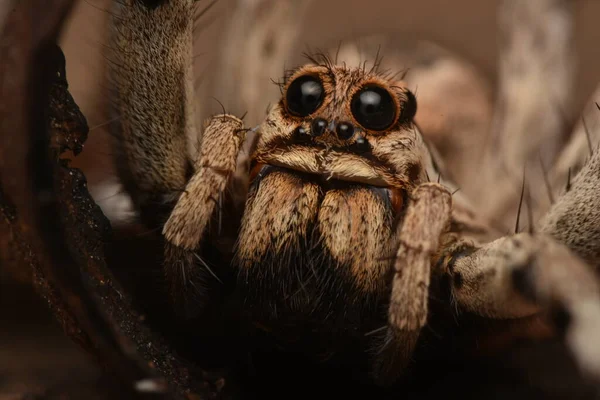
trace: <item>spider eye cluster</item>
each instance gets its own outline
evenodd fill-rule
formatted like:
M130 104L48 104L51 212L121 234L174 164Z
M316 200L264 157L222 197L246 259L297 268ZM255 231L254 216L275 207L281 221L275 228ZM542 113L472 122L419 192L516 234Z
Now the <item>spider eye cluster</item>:
M385 131L391 127L400 120L407 121L412 119L416 111L416 100L412 92L406 91L406 100L402 102L400 111L398 107L398 101L388 89L375 83L369 83L362 86L351 98L350 108L353 118L363 129L371 131ZM292 115L300 117L307 117L316 112L323 103L325 96L325 90L322 82L318 76L307 74L295 78L288 86L285 97L286 110ZM352 132L347 129L338 133L345 137L352 136ZM315 127L315 132L324 131L326 125Z
M288 110L291 114L302 117L305 117L313 113L319 108L323 101L324 97L324 89L322 83L317 77L309 75L304 75L294 80L287 89L286 100Z

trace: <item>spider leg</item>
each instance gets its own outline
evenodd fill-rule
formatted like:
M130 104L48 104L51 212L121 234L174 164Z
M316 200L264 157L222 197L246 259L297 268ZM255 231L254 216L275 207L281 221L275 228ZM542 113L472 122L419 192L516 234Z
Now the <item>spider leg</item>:
M126 190L131 196L142 221L152 229L161 227L165 241L164 266L167 284L174 301L175 308L185 315L195 314L206 299L207 279L219 280L218 276L198 252L204 234L218 206L219 214L223 208L226 187L233 179L238 155L246 133L241 120L229 115L216 115L206 123L198 151L188 146L200 133L195 120L192 45L194 10L194 0L124 0L115 3L109 61L109 74L116 101L112 108L117 115L113 129L115 138L113 149L116 154L116 166ZM229 191L225 200L231 201Z
M203 134L198 158L194 166L195 172L176 204L162 232L166 240L164 267L171 295L177 310L186 316L192 316L205 301L207 279L219 279L198 253L208 226L219 205L218 199L223 195L236 170L238 155L246 134L241 120L230 115L216 115L209 120Z
M551 236L567 246L574 252L592 266L600 266L600 199L598 192L600 185L600 150L597 146L589 159L569 184L569 190L561 196L549 210L539 223L540 231Z
M431 262L438 254L442 235L448 230L451 217L452 198L450 192L439 184L427 183L417 187L413 193L400 229L399 239L400 245L398 249L394 265L394 271L388 316L388 328L385 340L375 360L374 375L380 384L392 383L408 364L421 330L427 321Z
M542 312L548 312L556 329L565 335L566 342L583 372L590 374L596 379L600 378L600 285L593 271L566 247L545 235L520 234L501 238L469 253L458 253L448 262L447 271L451 278L453 296L459 309L491 318L503 319L527 317Z
M111 98L115 100L111 106L113 114L111 129L114 137L113 148L117 170L120 178L145 223L153 228L163 224L192 172L192 161L188 147L188 139L196 137L198 133L194 119L195 111L192 66L192 38L194 6L192 0L126 0L113 3L114 14L111 20L111 38L109 51L107 55L110 86L113 92Z

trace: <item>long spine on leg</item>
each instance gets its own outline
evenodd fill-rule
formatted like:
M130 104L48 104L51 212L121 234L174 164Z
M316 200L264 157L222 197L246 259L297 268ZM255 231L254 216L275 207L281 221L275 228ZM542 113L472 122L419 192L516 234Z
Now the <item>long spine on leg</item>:
M115 96L115 149L120 177L145 221L155 225L163 222L167 213L156 213L166 206L167 212L184 188L191 171L187 147L187 138L196 134L194 122L192 63L193 0L146 1L138 0L126 0L115 3L116 13L112 20L113 30L109 68L109 73Z

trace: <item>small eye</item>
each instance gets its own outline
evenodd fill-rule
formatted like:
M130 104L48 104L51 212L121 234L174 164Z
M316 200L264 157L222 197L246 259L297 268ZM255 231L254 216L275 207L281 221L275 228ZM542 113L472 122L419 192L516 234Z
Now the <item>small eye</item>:
M396 121L396 106L391 94L383 88L375 85L367 85L354 95L351 105L351 110L354 117L358 123L368 130L382 131L390 127Z
M320 80L316 77L309 75L305 75L295 79L289 86L286 95L286 102L288 111L294 115L304 117L309 115L315 112L323 102L324 94L324 89Z

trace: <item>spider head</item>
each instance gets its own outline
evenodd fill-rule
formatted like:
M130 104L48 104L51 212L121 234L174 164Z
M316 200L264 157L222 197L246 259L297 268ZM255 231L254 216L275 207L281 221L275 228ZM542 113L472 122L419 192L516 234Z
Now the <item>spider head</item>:
M332 179L378 187L404 188L411 183L417 183L423 170L420 166L420 148L422 143L413 121L416 110L416 100L413 94L400 83L376 73L336 66L321 65L315 66L311 65L300 68L290 75L283 87L283 95L279 103L271 109L267 118L260 129L261 137L255 159L252 180L261 171L261 165L271 165Z
M240 286L253 318L261 325L285 335L289 332L299 333L298 327L362 336L367 331L380 327L385 319L390 280L390 269L397 246L396 227L413 188L427 179L423 160L427 150L413 120L417 105L414 95L400 83L375 72L330 65L308 65L293 72L284 84L282 100L272 108L260 129L260 138L253 157L251 183L236 252Z

